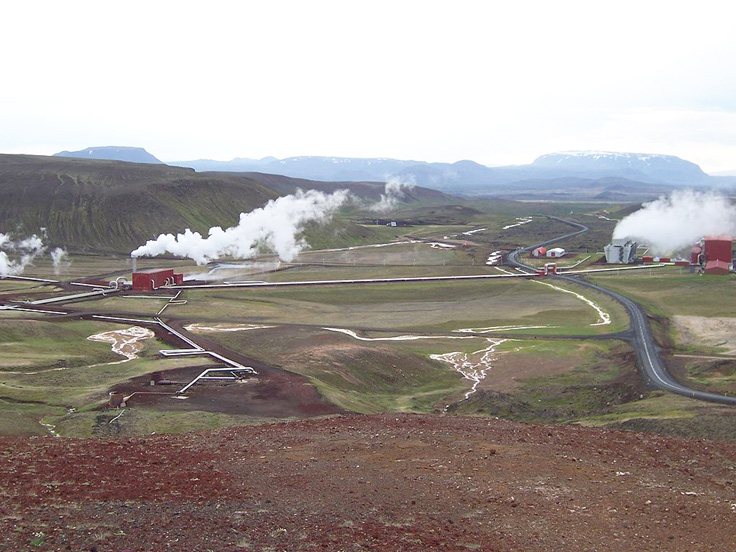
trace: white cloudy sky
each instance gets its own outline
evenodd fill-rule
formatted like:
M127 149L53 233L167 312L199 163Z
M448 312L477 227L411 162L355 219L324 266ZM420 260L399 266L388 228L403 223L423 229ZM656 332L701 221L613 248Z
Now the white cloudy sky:
M451 162L467 158L488 165L529 163L540 154L563 150L584 149L674 154L697 163L708 172L736 170L736 41L733 4L726 1L570 0L542 1L322 0L280 1L22 1L2 4L2 79L0 87L0 153L47 153L105 145L141 146L162 160L307 155L382 157Z

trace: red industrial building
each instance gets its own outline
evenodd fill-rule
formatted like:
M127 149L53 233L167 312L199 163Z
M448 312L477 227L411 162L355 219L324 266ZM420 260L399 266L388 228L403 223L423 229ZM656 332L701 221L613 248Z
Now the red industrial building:
M726 237L706 237L697 244L691 250L691 261L695 264L700 265L701 269L707 274L722 275L730 273L732 265L732 255L733 239Z
M731 263L732 259L732 239L728 238L720 238L706 237L704 243L703 252L707 261L716 260Z
M544 247L537 247L531 251L530 256L537 258L542 258L546 257L547 253L547 249Z
M731 264L723 261L717 260L711 261L706 261L705 268L705 273L715 275L725 275L730 274Z
M181 285L183 282L183 274L174 273L173 269L152 269L148 270L140 271L132 273L132 289L135 291L152 291L166 285Z

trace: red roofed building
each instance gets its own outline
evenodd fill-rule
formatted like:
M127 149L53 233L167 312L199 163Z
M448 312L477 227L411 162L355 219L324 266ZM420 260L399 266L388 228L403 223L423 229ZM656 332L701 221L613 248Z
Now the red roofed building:
M149 270L134 272L132 276L132 289L135 291L152 291L166 285L181 285L183 282L183 275L174 273L173 269L153 269Z
M729 274L731 264L724 261L718 260L710 260L706 261L705 268L705 273L715 275L725 275Z
M546 257L547 253L547 249L544 247L538 247L531 251L531 256L537 258L542 258Z

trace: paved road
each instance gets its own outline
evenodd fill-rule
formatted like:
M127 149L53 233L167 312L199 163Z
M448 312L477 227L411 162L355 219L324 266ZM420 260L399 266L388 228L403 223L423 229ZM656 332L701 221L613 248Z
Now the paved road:
M736 397L728 396L696 390L679 383L669 374L660 356L652 335L648 321L642 307L632 300L620 294L576 277L563 275L551 277L587 287L593 289L610 297L622 304L629 314L630 322L630 340L637 356L638 366L646 382L660 389L692 398L721 404L736 405ZM541 243L516 250L508 255L508 263L515 267L525 271L535 270L519 260L519 255L532 250L537 247L549 245L588 231L587 226L555 217L549 217L577 228L577 230Z

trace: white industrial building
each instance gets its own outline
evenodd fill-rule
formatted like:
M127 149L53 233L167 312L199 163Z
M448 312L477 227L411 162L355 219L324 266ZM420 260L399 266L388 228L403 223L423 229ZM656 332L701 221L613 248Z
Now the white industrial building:
M546 251L546 257L551 258L558 258L564 256L566 252L566 250L562 248L553 248Z
M628 238L620 238L616 239L613 239L612 242L604 247L606 262L610 264L629 264L634 262L634 259L638 245L636 242Z

